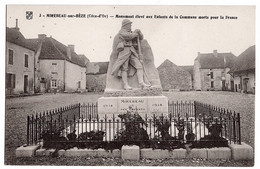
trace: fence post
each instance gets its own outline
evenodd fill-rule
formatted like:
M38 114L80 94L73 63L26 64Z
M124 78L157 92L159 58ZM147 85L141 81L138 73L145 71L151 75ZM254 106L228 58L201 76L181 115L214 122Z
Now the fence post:
M230 143L231 145L232 137L232 128L231 115L231 111L230 113L227 109L228 117L228 125L229 135L230 139L229 137Z
M58 108L58 112L60 113L60 118L62 122L63 119L62 115L63 113L61 108Z
M54 132L53 131L52 126L52 115L51 111L49 111L50 117L50 133ZM51 133L51 139L52 141L52 136L53 136Z
M80 109L81 111L81 105L82 104L78 103L78 107L79 119L81 116L80 111L81 113Z
M98 111L97 113L98 109L98 102L96 102L95 111L95 117L98 118Z
M29 137L30 131L30 117L28 114L27 119L27 145L29 145L29 143L30 135Z
M241 143L241 132L240 119L240 113L237 114L238 122L238 139L240 145Z
M36 111L35 125L35 137L34 141L35 139L35 144L37 144L38 139L37 135L38 137L38 133L37 131L38 123L37 125L38 121L38 114Z
M33 126L34 120L34 116L32 114L32 118L31 131L31 140L33 145L34 141L33 139L34 139L33 135L34 136Z
M73 131L76 130L76 118L74 113L73 118Z
M235 125L236 121L236 115L234 111L233 122L233 133L234 143L238 142L236 140L236 123Z
M195 120L197 117L197 105L195 100L194 102L194 108Z

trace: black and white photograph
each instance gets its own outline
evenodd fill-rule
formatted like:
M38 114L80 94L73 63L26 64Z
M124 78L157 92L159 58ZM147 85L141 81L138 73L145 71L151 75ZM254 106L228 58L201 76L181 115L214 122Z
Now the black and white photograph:
M253 167L257 161L255 155L255 124L256 68L256 5L126 5L34 4L6 4L5 25L0 26L4 29L5 37L2 67L6 70L3 76L5 109L4 116L4 165L9 166L122 166L219 167Z

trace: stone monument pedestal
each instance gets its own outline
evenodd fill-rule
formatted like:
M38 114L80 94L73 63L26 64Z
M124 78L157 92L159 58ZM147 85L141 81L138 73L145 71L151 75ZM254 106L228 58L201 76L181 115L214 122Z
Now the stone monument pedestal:
M101 119L105 117L105 115L109 118L113 117L113 113L115 118L118 118L118 115L126 113L130 106L142 117L144 118L147 113L147 118L151 117L154 115L152 114L158 115L162 115L167 116L168 114L168 98L165 96L132 96L130 97L102 97L98 99L98 114L100 118Z

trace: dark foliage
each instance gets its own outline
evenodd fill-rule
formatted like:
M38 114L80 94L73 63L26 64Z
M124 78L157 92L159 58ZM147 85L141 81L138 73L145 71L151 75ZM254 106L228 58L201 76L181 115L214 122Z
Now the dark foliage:
M205 135L205 137L200 139L198 142L194 143L192 147L197 148L207 148L222 147L228 147L228 140L224 139L226 138L218 137L214 137L211 135Z
M119 118L124 122L125 128L118 131L114 138L114 141L118 141L123 143L123 145L137 145L141 147L139 148L149 147L149 137L146 131L143 127L143 126L147 126L146 122L143 120L141 116L130 107L130 110L126 112L128 113L118 115Z
M228 141L224 138L220 137L223 126L219 123L218 124L218 119L214 120L213 121L213 117L209 117L207 121L206 119L205 127L206 126L209 132L209 135L205 135L203 139L202 137L199 142L194 145L194 146L202 148L206 148L221 147L228 147Z
M175 120L175 124L174 124L178 131L178 139L180 140L184 140L184 135L185 127L185 123L184 119L180 118L179 116L176 122Z
M118 115L124 125L122 129L118 131L114 137L114 140L109 142L103 141L105 133L104 131L96 130L91 131L82 133L77 137L75 129L72 133L69 133L66 138L62 135L63 127L55 128L55 126L53 131L49 130L45 130L42 134L42 138L44 142L43 148L53 148L57 150L52 154L55 156L57 155L57 151L61 149L68 149L73 147L77 147L82 149L86 148L93 149L103 148L106 150L122 149L120 148L124 145L137 145L141 148L145 148L162 149L172 150L178 148L185 148L190 151L193 148L201 148L224 147L228 146L228 141L220 136L222 125L216 120L209 116L207 120L204 119L204 123L208 130L209 134L197 141L195 141L196 136L193 132L191 123L182 118L178 117L174 124L178 131L178 136L172 137L169 132L170 126L171 128L172 121L165 117L154 117L153 121L153 125L156 129L154 138L149 139L147 132L144 128L147 124L137 112L130 108L130 109L127 113ZM185 132L187 133L185 136Z
M171 125L171 121L170 121L162 116L161 117L157 118L159 117L154 118L154 127L156 127L156 132L158 132L158 136L156 136L152 139L151 140L151 147L154 149L165 149L172 150L172 149L180 147L181 143L180 139L176 138L177 137L172 137L169 133L169 129Z
M42 132L43 146L43 148L48 148L46 149L50 148L61 149L66 149L70 148L68 144L67 145L68 139L66 137L62 136L61 135L61 134L64 129L63 127L58 127L60 128L57 128L53 130L48 129L48 130Z
M68 134L67 136L68 140L72 142L75 141L76 141L77 137L76 133L75 135L76 131L75 129L73 132Z
M186 140L186 143L188 144L192 143L190 144L194 143L194 141L196 137L197 136L193 133L192 128L192 124L188 122L186 122L187 124L186 125L187 131L187 135L185 136Z
M101 143L103 142L103 138L105 133L104 131L96 130L95 131L85 132L80 134L78 138L78 148L82 148L97 149L103 147L105 143Z

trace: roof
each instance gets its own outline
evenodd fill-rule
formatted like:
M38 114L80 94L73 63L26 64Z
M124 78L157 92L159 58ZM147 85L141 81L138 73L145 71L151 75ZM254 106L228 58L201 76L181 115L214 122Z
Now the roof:
M157 71L163 70L167 70L168 74L168 75L172 75L179 72L185 73L185 74L190 76L191 74L188 72L191 71L190 68L193 69L193 66L178 66L169 60L167 58L157 69L159 70ZM189 68L189 71L187 71L187 68ZM192 71L193 73L193 70Z
M79 57L85 61L85 63L86 63L90 61L84 54L78 54Z
M234 54L230 53L217 53L217 57L212 53L208 53L204 54L200 53L195 60L198 60L200 63L201 69L206 69L221 68L230 67L230 69L233 65L234 61L236 57ZM225 58L226 60L226 65L224 62Z
M255 46L256 45L252 46L247 49L239 55L236 59L234 63L234 65L230 70L229 72L238 72L247 70L251 70L255 69Z
M193 67L195 66L191 65L188 65L184 66L177 66L184 70L190 73L192 76L193 78Z
M71 51L71 58L68 57L67 52L67 46L61 43L55 39L51 37L44 37L46 38L38 39L30 39L28 40L32 42L31 43L37 44L38 47L41 43L41 49L39 57L39 59L49 59L62 60L66 60L78 65L82 67L84 67L86 66L85 61L87 58L82 57L82 55L80 56L76 53L73 51Z
M190 73L182 68L178 66L169 60L167 59L157 68L159 73L159 74L163 89L165 90L174 89L186 90L190 90L192 86L192 77Z
M35 45L26 39L25 38L19 30L20 29L14 28L10 28L6 27L6 41L13 43L19 46L21 46L28 49L35 51Z
M169 60L167 58L160 66L159 65L157 69L161 69L167 67L176 66L178 66Z
M89 75L105 74L107 73L107 69L108 69L109 62L88 62L87 67L87 69L86 74Z

